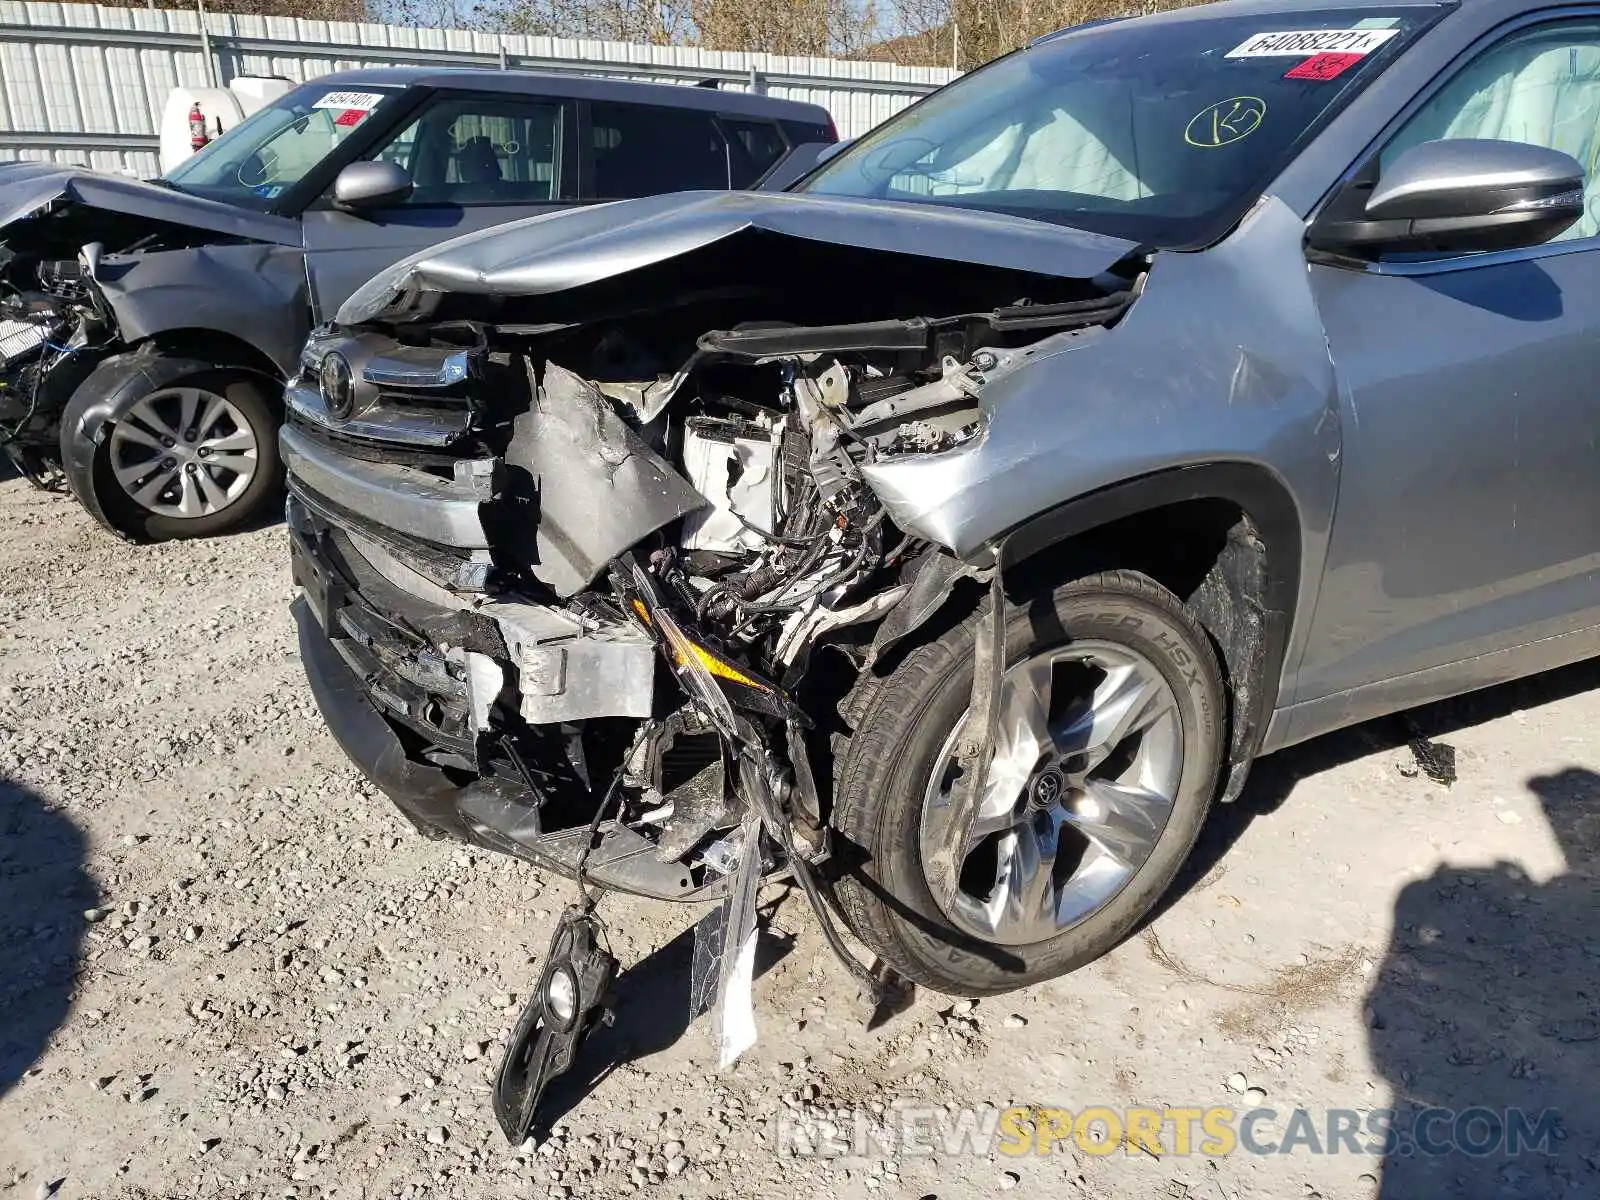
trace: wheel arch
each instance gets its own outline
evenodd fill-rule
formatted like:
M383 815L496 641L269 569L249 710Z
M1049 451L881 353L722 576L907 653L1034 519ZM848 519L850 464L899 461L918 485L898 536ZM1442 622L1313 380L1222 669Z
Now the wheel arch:
M1010 530L1000 542L1003 583L1012 599L1077 576L1115 567L1141 570L1178 596L1213 641L1226 674L1228 697L1228 767L1223 799L1238 797L1275 705L1298 594L1303 550L1299 509L1286 485L1271 471L1251 462L1221 461L1160 471L1128 480L1067 501ZM975 564L963 565L944 552L924 575L938 577L919 600L920 580L912 585L904 616L893 610L880 627L869 661L874 675L886 675L913 646L938 637L982 606L987 589L971 577Z
M73 494L98 523L120 537L130 536L110 518L95 488L95 462L112 428L143 396L192 376L220 370L240 370L278 385L282 378L275 370L261 371L258 361L231 359L228 335L216 335L220 349L208 342L204 357L179 354L183 342L163 343L160 338L148 339L132 349L103 358L73 392L63 409L60 426L60 447L63 469ZM194 331L209 336L209 331Z
M1303 549L1299 509L1285 483L1267 468L1250 462L1220 461L1167 470L1131 479L1052 508L1007 533L1000 559L1007 589L1024 589L1041 580L1106 566L1111 561L1142 569L1178 595L1213 640L1226 671L1229 700L1229 765L1223 799L1237 799L1275 706L1299 590Z
M207 363L207 369L239 369L259 376L273 385L272 395L281 405L281 392L285 379L282 368L267 351L234 333L199 327L183 327L163 331L150 337L137 348L154 347L160 354L174 358Z

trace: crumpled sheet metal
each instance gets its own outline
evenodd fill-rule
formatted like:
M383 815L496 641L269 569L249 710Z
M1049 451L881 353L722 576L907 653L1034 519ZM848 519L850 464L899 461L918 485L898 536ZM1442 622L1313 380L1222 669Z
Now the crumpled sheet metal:
M340 325L359 324L382 312L402 289L500 296L530 296L560 292L618 276L678 257L750 230L817 242L1005 268L1059 278L1087 279L1096 276L1136 249L1134 242L1005 215L928 205L897 204L791 193L689 192L617 202L537 216L456 238L414 255L368 282L345 302L336 318Z
M547 364L528 411L517 418L505 457L509 473L525 472L535 500L525 522L534 535L532 573L564 600L590 586L607 564L653 532L705 506L708 502L633 431L594 386L557 364Z
M1337 389L1324 330L1310 288L1302 245L1305 223L1281 202L1268 196L1227 240L1201 254L1157 253L1142 294L1109 335L1091 339L1057 334L1019 352L1001 353L1008 365L988 373L979 400L987 418L982 437L944 453L890 457L862 467L862 474L898 526L969 558L995 538L1054 506L1141 475L1194 463L1243 461L1262 464L1279 476L1305 510L1307 528L1326 529L1337 487Z
M8 224L31 215L52 202L65 199L96 209L212 231L223 235L294 247L303 245L298 221L234 206L142 182L78 167L39 163L0 164L0 231Z

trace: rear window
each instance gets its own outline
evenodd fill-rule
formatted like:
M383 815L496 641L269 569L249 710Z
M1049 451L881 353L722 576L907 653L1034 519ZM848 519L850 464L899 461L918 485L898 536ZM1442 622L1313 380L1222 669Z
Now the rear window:
M787 150L787 145L778 127L773 122L722 117L720 124L728 140L730 185L734 188L747 188L755 183L783 158Z
M593 199L627 199L684 190L729 188L730 184L729 149L712 114L687 110L612 103L593 103L590 112L593 165Z
M826 143L831 144L839 140L837 131L832 124L822 124L789 120L784 120L779 123L788 136L791 143L796 146L808 143Z

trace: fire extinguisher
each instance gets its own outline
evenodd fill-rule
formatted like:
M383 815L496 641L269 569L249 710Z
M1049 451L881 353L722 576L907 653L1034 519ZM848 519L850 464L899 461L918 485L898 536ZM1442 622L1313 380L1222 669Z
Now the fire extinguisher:
M206 126L206 120L197 101L192 106L188 118L190 134L191 150L198 151L206 146L211 140L207 133Z

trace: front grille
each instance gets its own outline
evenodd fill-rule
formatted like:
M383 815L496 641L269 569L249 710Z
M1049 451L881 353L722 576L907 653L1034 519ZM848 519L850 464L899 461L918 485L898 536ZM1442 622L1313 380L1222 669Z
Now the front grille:
M306 437L350 457L378 463L392 463L450 471L455 461L471 450L471 446L461 447L462 453L416 447L404 441L376 441L348 434L336 427L312 422L291 406L287 413L287 424Z
M473 431L473 414L467 401L435 397L402 396L386 391L358 401L355 411L342 417L332 412L313 379L303 375L289 383L284 396L291 420L305 427L314 428L339 439L370 442L376 446L427 451L454 449Z

